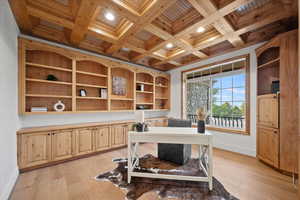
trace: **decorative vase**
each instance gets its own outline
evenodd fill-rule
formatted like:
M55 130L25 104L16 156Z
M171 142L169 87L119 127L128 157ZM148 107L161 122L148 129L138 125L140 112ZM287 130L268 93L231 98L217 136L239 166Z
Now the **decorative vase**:
M61 112L65 110L65 106L62 102L62 101L59 100L54 106L54 110L58 112Z
M198 130L198 133L205 133L205 121L203 120L198 120L197 126Z

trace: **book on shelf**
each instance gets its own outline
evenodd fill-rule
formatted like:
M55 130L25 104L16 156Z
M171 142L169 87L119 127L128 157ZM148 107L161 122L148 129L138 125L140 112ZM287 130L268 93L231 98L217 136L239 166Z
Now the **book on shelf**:
M31 112L47 112L48 111L47 107L31 107Z

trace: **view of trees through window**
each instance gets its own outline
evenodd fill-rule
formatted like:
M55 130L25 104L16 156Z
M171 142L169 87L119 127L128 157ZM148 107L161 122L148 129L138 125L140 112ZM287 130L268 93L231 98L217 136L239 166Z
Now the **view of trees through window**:
M206 123L213 126L226 127L230 128L243 129L245 128L246 104L246 77L245 70L240 68L235 71L233 66L231 71L230 71L213 74L208 74L205 76L201 76L197 78L189 76L187 77L188 79L186 86L186 113L188 118L192 119L193 122L197 122L196 115L195 115L198 108L204 108L209 112L209 116ZM245 60L239 63L244 66ZM234 63L229 65L234 66Z

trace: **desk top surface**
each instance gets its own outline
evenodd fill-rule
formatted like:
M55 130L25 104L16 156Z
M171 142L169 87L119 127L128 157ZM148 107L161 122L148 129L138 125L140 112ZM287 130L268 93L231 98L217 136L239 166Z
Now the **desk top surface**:
M212 136L212 133L208 130L205 131L205 134L201 134L197 132L197 128L193 128L177 127L150 127L149 131L145 132L129 131L129 136L130 134L137 135L135 134L144 135L164 135L189 136L210 137Z

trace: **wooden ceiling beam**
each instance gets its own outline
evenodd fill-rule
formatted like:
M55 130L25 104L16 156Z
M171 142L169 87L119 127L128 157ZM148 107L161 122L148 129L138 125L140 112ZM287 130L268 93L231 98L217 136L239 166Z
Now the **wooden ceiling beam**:
M194 45L194 49L197 50L201 50L206 48L217 44L227 40L227 38L232 37L234 37L231 35L241 35L250 31L252 31L260 28L264 26L288 17L292 16L294 14L287 11L284 11L280 12L275 12L275 14L271 15L268 17L264 18L264 19L257 22L248 26L242 28L234 32L228 33L224 35L220 36L215 36L215 38L213 39L209 39L202 41L199 42ZM171 58L166 59L166 60L156 63L156 65L160 65L165 63L169 61L170 59ZM176 57L172 58L173 59L181 57L186 55L187 52L184 53L180 55L176 55Z
M145 56L141 55L135 57L133 60L138 60L150 55L154 52L162 48L170 41L180 48L184 50L192 53L196 56L200 58L203 58L208 56L200 51L194 50L192 45L186 41L182 39L178 39L176 38L171 34L157 26L152 24L149 24L143 29L164 40L166 40L165 41L150 49Z
M179 32L167 40L159 44L148 51L148 53L152 53L164 47L169 42L173 43L179 40L189 34L196 31L198 27L202 26L204 27L217 21L220 20L224 19L224 16L232 12L241 6L245 5L254 0L234 0L234 1L230 3L224 7L219 10L215 10L213 13L209 14L206 15L206 17L198 22L190 26ZM188 49L180 54L178 54L173 58L172 56L168 58L163 61L159 62L159 64L163 64L170 61L170 59L175 59L186 55L190 53L191 53L199 57L201 56L204 57L208 56L199 51L199 49L195 49L192 45L193 50L189 49ZM207 2L203 0L195 0L193 1L191 0L195 7L198 11L199 12L201 11L202 13L207 12L207 8L202 7L198 2L198 1L202 1ZM235 39L235 41L231 41L236 44L241 42L237 39L236 41L236 37L237 36L232 33L226 33L226 37L227 37L225 40L233 38L232 40ZM207 41L209 42L205 44L215 44L215 42L220 41L220 42L224 41L225 36L220 39L212 41ZM156 33L161 34L156 30L157 31L151 33L155 34ZM165 38L166 37L168 35L164 35ZM180 45L184 45L186 44L182 44ZM138 57L141 58L142 56Z
M134 23L136 22L140 15L134 12L132 12L125 7L120 4L119 4L112 0L93 0L96 2L103 8L108 10L112 10L112 11L117 13L121 16L126 18L128 20Z
M192 5L202 16L207 17L212 14L219 11L218 10L217 7L210 1L212 0L188 0ZM218 31L223 35L225 35L228 33L234 32L234 30L230 23L223 17L216 21L212 24L216 29ZM230 42L235 46L239 46L244 44L244 41L237 35L232 35L234 36L230 37L227 38L229 42Z
M21 30L26 33L30 33L32 32L33 26L29 16L28 11L26 7L26 0L9 0L10 6L12 10L15 17L17 23Z
M106 50L106 53L111 54L120 49L123 44L125 43L128 38L133 36L142 29L149 24L157 17L161 14L169 7L174 3L177 1L175 0L166 0L162 1L157 1L141 15L133 25L119 38L118 44L113 44L110 48Z
M56 16L54 15L36 8L29 5L26 6L26 7L28 11L28 14L35 17L39 18L52 23L66 28L73 29L75 23L70 20Z
M88 31L89 26L95 14L96 10L98 6L93 0L83 0L85 1L81 1L78 11L75 21L74 27L73 27L70 38L70 42L75 45L78 45L84 38L84 37Z

